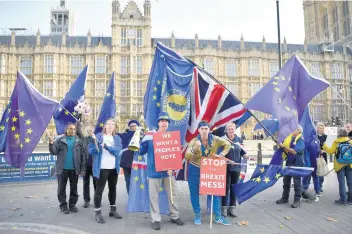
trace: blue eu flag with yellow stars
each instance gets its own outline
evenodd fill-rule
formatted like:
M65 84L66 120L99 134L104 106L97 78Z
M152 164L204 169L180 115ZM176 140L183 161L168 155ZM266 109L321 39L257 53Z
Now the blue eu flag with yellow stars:
M306 68L297 55L295 55L289 59L278 73L260 90L245 104L245 108L256 110L276 116L279 122L279 129L278 140L281 142L296 129L305 108L312 98L331 85L325 80L310 75Z
M2 134L6 135L4 154L4 158L8 164L14 167L21 168L21 175L24 176L24 167L30 154L31 154L42 136L54 112L58 105L58 102L51 100L39 93L26 77L20 72L17 73L17 78L13 93L11 98L9 107L6 112L5 123L1 122L0 128L2 137Z
M81 72L74 82L65 96L60 103L60 107L55 111L53 116L55 123L57 134L64 134L67 124L71 123L75 123L78 121L75 119L79 118L78 113L73 109L78 103L79 100L83 100L84 96L86 82L88 69L88 64Z
M6 144L6 140L8 131L9 115L11 106L11 102L10 100L6 107L3 113L2 117L0 121L0 153L4 152L5 150Z
M283 167L279 165L257 165L257 166L250 180L244 183L233 185L233 189L235 189L235 195L239 204L240 204L257 194L272 186L282 177L287 175L292 176L296 176L303 177L311 175L313 168L286 167Z
M98 120L94 133L96 134L102 132L102 129L105 123L108 119L113 118L116 116L116 109L115 90L115 73L113 72L111 77L107 91L105 96L98 119Z
M185 139L186 132L188 127L188 123L190 115L190 104L191 84L193 76L193 71L194 65L185 58L165 46L160 43L157 43L154 59L151 70L144 99L144 110L146 123L149 129L157 129L158 125L157 124L158 114L161 112L167 112L170 118L169 131L178 130L181 134L181 142Z

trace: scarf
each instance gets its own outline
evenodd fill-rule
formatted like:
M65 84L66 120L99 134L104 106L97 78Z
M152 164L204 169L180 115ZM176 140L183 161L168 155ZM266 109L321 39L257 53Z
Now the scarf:
M202 156L208 157L210 153L210 152L212 149L211 145L212 143L213 137L210 133L208 136L208 144L206 148L202 143L201 146L201 152ZM202 142L199 134L197 137L197 139L201 142Z
M291 148L291 143L293 139L293 135L291 134L284 140L283 145L286 147ZM302 134L300 134L296 136L294 140L293 145L296 145L297 141L302 137ZM283 160L286 160L287 159L287 155L285 151L283 151L282 156Z

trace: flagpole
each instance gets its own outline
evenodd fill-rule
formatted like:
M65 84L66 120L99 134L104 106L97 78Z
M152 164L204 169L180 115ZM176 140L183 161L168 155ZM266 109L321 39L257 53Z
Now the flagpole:
M279 5L279 0L276 0L276 4L277 16L277 23L278 39L278 45L279 61L279 70L280 70L282 66L282 61L281 48L281 44L280 27L280 22Z

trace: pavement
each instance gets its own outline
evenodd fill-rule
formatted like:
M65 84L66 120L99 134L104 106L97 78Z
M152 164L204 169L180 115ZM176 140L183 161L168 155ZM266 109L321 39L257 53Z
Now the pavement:
M94 218L94 210L92 205L88 208L82 208L83 203L82 190L82 180L79 181L79 192L80 196L77 205L79 209L79 213L65 215L60 212L56 194L57 184L53 181L49 182L18 184L0 184L0 233L12 234L23 233L64 233L68 234L107 233L141 233L145 234L152 233L163 233L172 234L181 233L185 234L190 233L222 233L226 232L235 233L332 233L351 233L352 227L352 206L342 207L334 204L334 200L338 198L338 185L336 175L333 171L327 176L324 186L324 192L319 202L311 203L302 202L301 207L294 209L288 204L276 206L275 201L280 198L282 191L282 179L273 186L240 205L237 210L238 218L232 220L232 226L223 226L213 223L212 231L208 228L210 219L206 212L206 197L202 196L201 200L203 217L201 226L196 226L192 223L194 215L190 202L187 182L178 181L178 188L176 200L180 210L181 218L185 221L185 225L181 227L172 224L167 216L162 216L162 228L159 232L152 230L149 214L141 213L126 213L127 196L124 179L120 176L117 187L117 210L123 217L122 221L108 217L109 206L107 193L108 189L104 190L102 211L106 220L106 224L98 224ZM253 166L247 174L247 179L252 174ZM291 203L293 196L293 191L291 191Z

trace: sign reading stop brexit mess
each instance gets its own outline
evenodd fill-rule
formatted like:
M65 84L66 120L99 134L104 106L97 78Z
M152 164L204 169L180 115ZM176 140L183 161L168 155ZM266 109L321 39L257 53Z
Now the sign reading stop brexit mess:
M225 196L226 190L226 174L227 164L226 160L208 157L201 157L200 178L200 187L199 194L204 195Z
M27 162L25 166L25 173L24 178L21 178L20 169L11 166L7 164L3 154L0 154L0 183L17 182L33 181L44 180L50 180L55 179L55 165L56 157L48 153L32 153Z
M156 171L177 170L182 169L182 161L180 137L180 131L173 131L171 132L166 132L162 133L158 132L153 135L154 154L155 156Z

